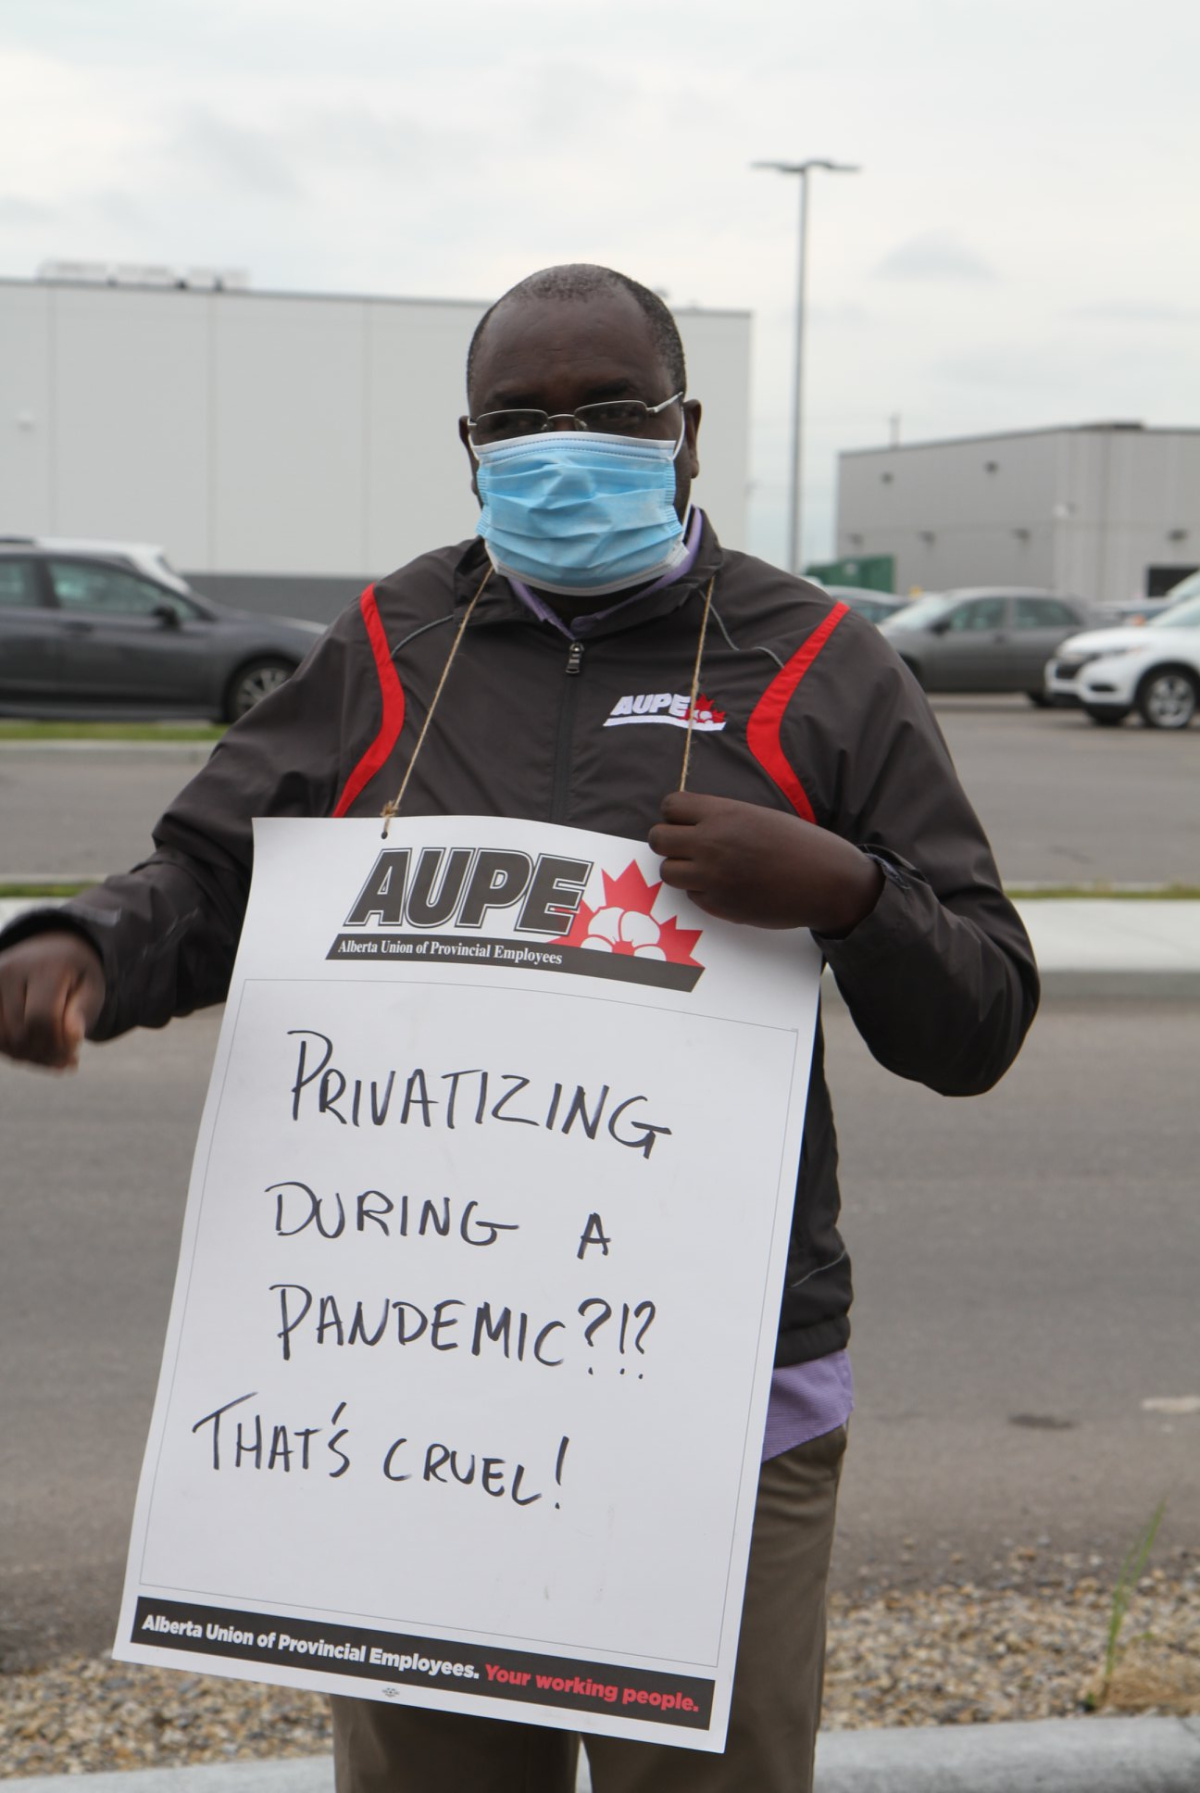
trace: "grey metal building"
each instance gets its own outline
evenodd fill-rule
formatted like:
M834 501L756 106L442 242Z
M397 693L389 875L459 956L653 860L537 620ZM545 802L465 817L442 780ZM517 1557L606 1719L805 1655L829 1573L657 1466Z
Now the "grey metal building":
M486 302L281 294L170 282L170 270L144 270L161 278L0 280L0 533L156 542L201 591L245 607L328 619L364 582L474 529L477 510L456 425L465 408L464 367L468 342ZM704 400L703 473L696 490L729 547L744 547L748 480L750 317L747 312L683 309L677 314L689 364L690 390Z
M1149 428L1139 423L1109 422L852 451L839 456L836 551L841 558L886 554L895 558L895 590L936 590L989 583L1039 586L1108 606L1159 594L1200 564L1200 429Z

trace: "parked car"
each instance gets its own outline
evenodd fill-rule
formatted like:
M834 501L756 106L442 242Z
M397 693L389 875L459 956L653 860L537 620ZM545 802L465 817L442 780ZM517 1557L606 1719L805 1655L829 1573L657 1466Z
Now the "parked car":
M198 596L169 565L162 550L148 545L0 537L0 712L37 717L191 714L234 721L290 675L322 632L319 624L236 611Z
M1045 705L1044 666L1057 644L1091 620L1090 607L1081 600L1033 588L961 588L906 603L879 626L927 692L1024 692L1035 705Z
M895 595L871 589L837 585L826 585L822 582L822 588L836 601L844 603L868 620L878 624L907 606L908 600Z
M1144 624L1084 632L1067 638L1045 668L1045 689L1049 702L1079 706L1099 725L1119 725L1135 707L1147 726L1162 729L1186 728L1200 707L1200 575L1182 583L1193 591Z
M1172 600L1168 594L1154 599L1143 598L1099 606L1095 619L1100 626L1137 625L1148 621L1169 607Z
M1200 596L1200 568L1178 582L1165 594L1163 602L1165 608L1171 608L1187 599Z
M1099 626L1146 623L1189 596L1200 595L1200 568L1184 577L1158 598L1141 598L1118 604L1101 606L1096 619Z

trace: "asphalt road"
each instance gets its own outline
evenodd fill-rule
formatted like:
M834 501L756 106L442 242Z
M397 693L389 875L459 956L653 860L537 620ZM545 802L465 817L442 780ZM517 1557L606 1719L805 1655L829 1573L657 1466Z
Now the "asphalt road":
M964 785L984 823L1006 883L1200 883L1200 726L1182 732L1154 731L1133 720L1118 728L1101 728L1071 710L1034 711L1023 698L936 698L933 705Z
M1116 730L1098 729L1074 711L1035 712L1022 698L939 698L934 705L967 790L982 817L1007 883L1200 883L1200 726L1178 734L1148 730L1133 721ZM150 850L150 828L176 792L205 760L204 746L126 747L92 744L70 749L0 743L0 881L36 877L95 876L133 864Z
M151 827L173 797L206 761L210 750L206 744L130 745L103 742L51 743L44 747L24 742L0 742L0 881L93 877L127 869L152 851Z
M888 1076L871 1062L840 1007L829 1012L830 1066L843 1143L846 1226L859 1286L853 1353L858 1393L834 1576L842 1588L900 1581L1034 1579L1063 1560L1108 1576L1163 1494L1171 1503L1156 1558L1200 1548L1200 1414L1152 1411L1144 1401L1200 1395L1200 1338L1196 1294L1200 1225L1195 1196L1195 1048L1200 1012L1194 1004L1056 1004L1045 1010L1016 1069L991 1097L952 1103ZM70 1647L101 1648L110 1641L132 1503L171 1290L184 1187L218 1019L211 1014L88 1051L80 1076L63 1079L0 1065L4 1150L0 1163L0 1342L4 1366L0 1459L0 1660L10 1666Z

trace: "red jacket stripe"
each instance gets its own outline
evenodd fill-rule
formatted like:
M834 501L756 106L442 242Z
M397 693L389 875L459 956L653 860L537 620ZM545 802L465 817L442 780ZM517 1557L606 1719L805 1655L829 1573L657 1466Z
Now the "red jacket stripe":
M804 820L815 823L813 808L799 778L784 754L780 737L782 722L788 705L800 683L821 652L849 608L840 602L816 628L770 683L754 708L747 726L747 743L754 757Z
M332 813L335 818L344 816L358 795L387 762L401 733L405 711L404 691L394 665L372 585L365 588L360 601L360 608L375 662L382 704L382 721L377 735L349 776Z

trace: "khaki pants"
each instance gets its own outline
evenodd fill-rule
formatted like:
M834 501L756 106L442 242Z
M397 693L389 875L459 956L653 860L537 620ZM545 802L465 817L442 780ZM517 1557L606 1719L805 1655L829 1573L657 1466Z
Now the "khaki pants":
M825 1588L833 1535L837 1488L846 1439L844 1427L767 1462L760 1476L727 1744L723 1755L590 1735L585 1741L595 1793L811 1793L813 1757L821 1704L825 1631ZM574 1793L579 1742L576 1734L514 1722L336 1696L333 1701L336 1793Z

